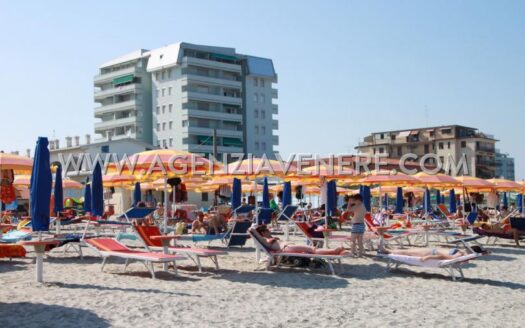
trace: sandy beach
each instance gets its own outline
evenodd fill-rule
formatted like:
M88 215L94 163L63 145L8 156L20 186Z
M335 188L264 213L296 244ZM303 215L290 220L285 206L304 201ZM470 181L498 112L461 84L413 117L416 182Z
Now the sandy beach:
M29 258L10 261L4 259L0 261L0 320L2 327L175 327L226 327L234 325L238 327L368 327L387 326L414 327L423 326L446 327L475 327L479 326L512 327L523 326L525 299L525 249L513 248L510 243L491 246L492 254L468 264L465 270L466 280L454 283L442 270L426 270L405 267L393 273L386 272L384 263L371 256L363 259L349 258L344 264L344 273L339 276L330 276L324 269L282 268L268 272L255 264L253 248L231 249L228 255L221 258L221 269L217 272L210 270L200 274L186 262L179 262L179 276L163 272L157 265L158 279L151 279L141 263L133 263L124 274L123 262L114 260L101 272L101 261L91 249L85 249L85 259L81 261L75 253L64 254L58 249L51 252L45 262L45 284L34 283L33 253L28 253Z

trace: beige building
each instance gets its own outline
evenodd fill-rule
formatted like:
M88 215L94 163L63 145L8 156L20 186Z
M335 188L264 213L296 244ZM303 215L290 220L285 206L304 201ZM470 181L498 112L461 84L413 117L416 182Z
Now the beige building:
M377 154L384 154L388 158L393 159L400 158L407 154L414 154L418 156L418 160L426 154L436 154L428 160L429 165L442 163L445 167L457 167L463 157L465 160L466 174L482 178L493 178L496 174L495 145L497 141L492 135L483 133L474 128L457 125L450 125L446 126L380 132L375 132L365 137L356 148L359 153L372 155ZM454 174L453 170L447 173ZM463 175L462 171L457 175Z

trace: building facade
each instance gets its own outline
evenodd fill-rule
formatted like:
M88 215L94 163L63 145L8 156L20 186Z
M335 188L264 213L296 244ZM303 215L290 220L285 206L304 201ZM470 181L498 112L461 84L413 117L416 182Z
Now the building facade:
M510 180L515 181L515 171L514 158L510 157L510 155L505 153L501 153L497 148L495 157L496 165L496 177Z
M441 163L446 167L456 167L464 157L466 172L455 172L460 175L464 174L484 178L492 178L496 176L496 150L495 145L497 141L492 135L483 133L474 128L457 125L444 126L380 132L375 132L365 137L355 149L360 153L372 155L381 154L386 157L395 159L400 158L407 154L415 154L420 159L426 154L436 154L435 158L429 158L429 164L437 164ZM449 173L456 173L451 171Z
M278 122L275 117L278 113L278 106L273 101L277 96L277 91L273 86L277 79L272 60L239 54L232 48L205 46L186 43L177 43L148 51L140 50L111 61L101 66L99 75L95 76L95 101L102 105L95 110L95 116L102 119L95 124L95 131L104 139L119 137L124 134L152 144L157 147L209 154L213 154L215 149L218 157L225 153L250 153L256 156L266 155L273 158L278 144L277 130Z

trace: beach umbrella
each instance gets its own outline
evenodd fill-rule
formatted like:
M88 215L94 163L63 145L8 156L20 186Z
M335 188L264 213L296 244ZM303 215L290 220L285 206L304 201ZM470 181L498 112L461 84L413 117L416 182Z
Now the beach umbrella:
M431 200L430 190L427 188L425 192L424 201L424 207L425 213L429 213L432 211Z
M83 198L84 198L83 208L84 212L91 212L91 186L89 181L89 177L86 177L84 188Z
M385 193L384 195L383 206L385 210L388 210L389 202L389 200L388 193Z
M449 212L452 213L456 213L457 211L457 205L455 191L454 189L450 189L449 196Z
M257 158L250 157L250 158L240 161L233 162L224 167L215 174L218 176L230 176L242 178L254 178L268 176L278 176L282 177L293 171L294 165L275 160L271 160L265 157Z
M430 174L421 172L414 175L413 177L419 181L419 185L428 188L440 189L442 190L462 187L462 183L453 177L443 174Z
M360 194L363 200L363 203L367 211L370 212L371 210L371 196L370 187L365 185L362 185L360 188Z
M141 187L139 182L136 182L134 186L133 197L133 205L136 206L140 201L141 203Z
M241 206L242 188L241 180L236 178L233 179L231 198L231 206L232 210L234 210Z
M335 180L332 180L328 182L327 187L327 211L330 216L334 215L337 209L337 185Z
M521 214L522 212L523 214L523 194L519 194L518 193L516 202L517 204L517 208Z
M283 209L287 206L292 204L292 189L291 182L288 181L283 183L283 188L282 205Z
M475 177L469 176L460 176L454 178L459 181L464 185L462 186L468 190L468 192L492 192L496 187L496 185L486 180Z
M521 192L525 191L525 190L524 186L516 182L510 180L502 179L491 179L487 180L487 181L493 184L494 184L495 188L494 189L499 192Z
M402 214L403 212L403 188L401 187L397 187L396 198L396 204L395 213L398 214Z
M410 186L418 184L419 182L416 178L402 173L396 173L389 171L373 171L372 173L365 177L359 180L359 183L365 186L373 185L386 186Z
M441 196L441 203L439 204L445 204L445 196L443 193Z
M63 205L63 194L62 173L62 168L60 164L59 164L56 169L55 177L54 194L54 210L55 215L58 215L58 213L63 211L64 210Z
M112 174L108 174L103 176L103 184L106 188L109 187L116 187L120 188L127 187L133 185L133 182L137 182L137 178L135 176L128 174L118 174L114 173Z
M269 193L268 182L267 177L264 177L263 183L262 202L262 208L270 208L270 198Z
M31 188L30 193L31 203L30 207L32 228L33 232L49 231L49 225L50 219L49 215L51 191L52 187L52 178L49 161L50 157L48 147L48 139L44 137L39 137L36 146L34 163L31 176Z
M0 152L0 170L14 170L16 174L31 174L32 172L33 160L30 158L17 155Z
M440 190L436 190L436 204L439 204L437 205L441 204L441 194Z
M101 217L104 213L103 185L102 178L101 167L99 162L97 162L94 169L92 177L91 192L91 213L93 216L97 216Z
M507 193L505 192L503 192L503 207L506 209L508 209L508 200Z

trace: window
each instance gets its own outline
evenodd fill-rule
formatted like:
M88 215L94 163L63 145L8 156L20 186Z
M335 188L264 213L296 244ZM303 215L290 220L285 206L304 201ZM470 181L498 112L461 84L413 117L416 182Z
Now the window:
M253 82L254 80L254 87L258 87L258 79L256 78L254 78Z
M424 146L424 150L425 154L428 154L430 151L430 146L429 144L425 144Z
M259 150L259 142L255 142L255 149L258 150Z
M156 106L156 114L159 114L160 112L160 106Z
M167 70L167 76L169 80L171 77L171 68Z
M155 93L156 97L159 97L160 95L160 90L158 89L156 89Z
M166 122L163 122L162 125L162 130L165 131L166 129Z
M168 90L168 95L171 95L172 93L172 87L169 87Z
M261 134L264 135L266 134L266 128L267 127L263 126L261 128Z
M381 133L380 135L380 139L383 140L384 138L384 133Z
M396 135L394 134L391 135L391 140L396 140Z
M434 137L435 133L434 131L430 131L429 134L430 137Z
M265 96L266 95L262 94L260 96L260 102L264 104L265 102Z
M397 149L397 153L400 158L402 155L402 146L398 146Z
M254 96L254 102L257 103L259 102L259 97L257 93L255 93Z
M188 126L188 120L184 120L180 123L182 123L182 127L184 127Z
M166 139L163 139L163 147L166 148L167 146L167 144Z
M165 114L165 110L166 106L164 104L162 107L162 114Z
M173 138L169 138L169 146L172 147L173 145Z
M261 110L261 119L265 119L266 118L265 111L266 110Z
M169 130L172 130L173 125L173 121L169 121Z
M461 148L466 148L467 144L466 146L466 141L461 141Z
M255 118L259 118L259 112L256 108L254 111L254 116Z
M445 160L443 156L440 156L439 159L441 165L444 165L445 164Z
M208 193L207 192L203 192L202 194L201 192L201 201L206 202L209 200L208 195Z
M165 95L165 88L162 88L162 97L166 96Z
M259 126L256 125L255 128L255 134L258 135L259 133Z
M264 142L262 142L261 145L262 150L266 150L266 143Z
M109 153L110 148L109 147L111 146L107 145L103 145L102 147L101 145L101 153Z
M168 107L169 107L168 112L171 113L172 111L173 104L169 104Z
M158 138L157 140L157 146L160 147L161 146L161 142Z
M447 142L447 148L450 149L451 147L451 143L449 142L451 141Z
M380 154L384 153L384 148L382 147L379 148L379 152Z
M441 141L438 145L438 147L440 150L444 149L444 143L442 142Z
M265 86L265 81L266 80L262 79L260 81L260 85L263 89Z
M155 78L158 82L159 78L159 72L156 72L155 74Z
M160 123L157 123L156 128L157 131L160 131Z
M161 74L161 79L164 80L165 78L165 71L163 70Z

